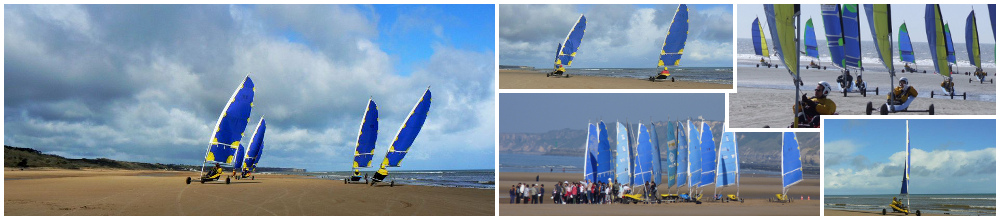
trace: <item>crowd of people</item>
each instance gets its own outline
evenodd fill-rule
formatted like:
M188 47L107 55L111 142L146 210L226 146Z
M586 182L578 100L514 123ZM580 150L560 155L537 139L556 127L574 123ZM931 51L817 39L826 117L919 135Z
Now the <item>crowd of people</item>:
M599 182L593 182L589 181L571 182L567 181L557 182L551 193L552 202L556 204L604 204L621 203L626 195L642 192L641 198L645 201L655 200L658 199L656 185L648 182L638 186L634 189L626 184L609 183ZM509 188L510 204L542 204L545 196L545 191L544 184L531 184L519 183Z

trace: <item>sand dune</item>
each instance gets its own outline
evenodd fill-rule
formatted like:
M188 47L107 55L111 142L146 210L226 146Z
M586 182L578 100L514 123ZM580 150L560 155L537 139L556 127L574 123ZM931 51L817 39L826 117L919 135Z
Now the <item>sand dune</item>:
M184 177L198 175L190 172L155 171L91 170L34 170L22 171L10 169L4 171L4 214L9 216L70 215L166 215L259 216L369 215L494 215L494 190L416 186L370 186L362 184L345 184L341 182L294 175L257 175L255 180L240 180L228 185L218 182L184 184Z

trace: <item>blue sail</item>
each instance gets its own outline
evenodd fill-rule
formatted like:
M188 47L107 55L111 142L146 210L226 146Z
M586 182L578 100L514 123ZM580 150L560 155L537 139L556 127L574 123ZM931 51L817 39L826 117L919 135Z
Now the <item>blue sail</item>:
M995 39L996 37L996 26L995 22L996 12L996 4L988 4L988 8L990 13L991 25L992 29L993 27L993 33Z
M658 66L675 66L679 65L679 62L683 53L688 33L688 7L684 4L680 4L676 11L665 38L658 63Z
M263 117L261 117L256 128L247 151L246 156L244 159L242 168L254 172L256 167L260 160L264 144L263 144L266 127L266 123Z
M738 184L739 162L738 155L738 151L736 139L734 132L724 132L722 136L719 152L716 187L720 187Z
M681 187L686 186L689 181L688 176L689 172L688 165L688 138L687 131L682 123L679 121L675 123L677 123L678 143L675 157L677 162L676 187Z
M616 132L617 140L616 159L617 157L616 166L616 179L619 184L623 184L632 185L631 169L634 164L632 158L635 155L629 141L629 133L626 128L627 127L618 121Z
M614 159L611 153L611 148L607 128L604 122L600 121L598 125L598 147L595 155L597 158L597 182L606 183L613 183L614 175L615 174L613 165Z
M841 23L841 12L840 5L836 4L823 4L821 7L821 14L823 18L827 41L831 57L833 63L839 67L844 68L846 67L845 59L844 36L843 26Z
M948 62L953 63L953 64L957 63L957 59L952 36L950 29L949 24L946 23L944 26L946 44L947 58Z
M904 166L904 172L900 194L903 195L908 195L909 176L910 170L910 147L908 119L906 122L906 130L907 134L906 139L906 160Z
M715 142L713 139L713 135L710 126L704 122L702 123L701 144L701 156L700 154L702 172L699 187L707 186L715 182L714 181L717 163L716 158Z
M862 67L861 56L860 22L859 18L860 14L860 10L857 4L844 4L842 12L842 21L844 38L844 47L845 67L855 67L859 68Z
M580 18L568 34L562 45L556 58L556 64L560 64L570 66L579 48L583 38L585 32L586 26L586 20L585 16L581 14Z
M636 184L644 184L647 182L652 181L653 158L653 148L650 135L647 129L642 123L639 123L636 150L636 161L634 169L635 171L633 183Z
M946 54L947 42L946 44L945 26L942 21L939 5L933 4L928 4L925 8L925 22L927 38L931 56L937 73L946 76L951 76L951 71Z
M803 180L802 169L802 165L800 157L800 151L798 142L795 133L791 132L783 132L782 147L782 178L783 194L786 194L787 188Z
M677 153L678 143L679 139L676 138L676 130L674 126L674 122L667 121L668 129L667 133L668 135L667 139L668 146L666 149L668 152L668 164L666 172L667 174L667 188L675 185L677 181Z
M237 171L243 167L243 159L242 159L245 155L246 150L242 144L238 146L238 150L236 152L233 167L233 171Z
M689 150L688 154L689 160L689 168L690 172L689 174L690 178L689 187L696 187L700 185L701 181L701 175L702 171L700 155L701 155L701 143L698 139L700 135L695 126L688 119L689 137Z
M915 63L915 57L908 30L904 22L899 28L899 52L901 61L912 63Z
M388 151L382 165L386 167L399 167L400 162L405 156L415 140L427 118L432 99L432 94L428 88L423 94L418 102L411 111L407 118L402 125Z
M242 138L249 119L252 108L254 95L254 84L248 75L233 94L229 100L218 120L211 139L209 149L205 158L205 162L214 162L230 164L234 161L234 156Z
M652 180L656 185L662 183L662 163L660 155L661 155L661 149L659 143L657 132L656 132L654 123L650 122L649 128L650 130L650 141L653 147L652 155L652 164L653 162L652 172L653 176Z
M804 37L804 43L806 55L810 57L819 58L818 45L815 32L815 29L811 17L806 23Z
M597 159L596 155L598 139L598 133L597 128L593 123L588 123L588 128L587 139L585 144L584 167L584 180L594 182L596 182L597 175Z
M366 167L370 167L376 145L376 142L378 130L378 111L376 103L370 98L366 107L362 122L360 126L359 133L354 154L353 164L352 168Z
M755 18L752 25L752 33L754 50L756 55L767 57L769 54L766 43L766 38L762 29L761 23L759 22L759 18Z
M965 31L966 35L966 49L969 57L970 63L978 68L981 68L980 52L977 23L976 25L975 11L972 11L967 18Z

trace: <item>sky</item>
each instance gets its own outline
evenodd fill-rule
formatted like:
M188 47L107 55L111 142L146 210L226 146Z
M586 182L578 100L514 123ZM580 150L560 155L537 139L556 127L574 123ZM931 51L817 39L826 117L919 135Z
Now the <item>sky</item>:
M926 120L909 120L911 156L910 194L952 194L975 193L996 193L996 120L924 119ZM829 195L891 194L899 194L904 169L906 138L906 120L894 120L884 119L862 120L853 119L849 120L826 120L824 126L824 169L825 193Z
M663 42L678 5L518 5L502 4L499 9L499 57L501 65L513 65L532 66L540 68L551 68L556 46L564 40L567 34L583 13L587 18L587 28L582 42L573 63L573 68L599 68L603 67L646 68L655 68ZM733 47L732 34L733 5L689 5L689 34L679 66L698 67L732 67Z
M495 95L495 33L492 21L495 11L492 5L34 5L4 5L4 144L35 149L71 158L106 158L130 161L181 164L201 164L215 123L237 85L249 74L255 84L254 108L244 138L247 143L260 116L265 116L268 124L260 166L305 168L311 171L349 170L362 114L370 97L379 105L381 129L374 158L382 158L398 129L428 85L434 96L429 116L400 170L453 169L490 169L494 167Z
M633 123L655 121L662 121L691 118L696 119L700 117L712 121L723 121L725 116L725 100L723 94L653 94L611 93L603 94L569 93L562 94L544 93L533 94L523 93L501 93L499 115L501 119L499 125L501 133L539 133L567 128L572 129L585 129L588 121L595 123L602 119L605 123L612 123L618 120L623 122L627 120Z
M948 23L955 43L965 43L965 30L966 20L970 12L974 9L976 13L977 25L981 44L991 44L995 43L992 26L989 15L989 11L986 4L977 4L973 5L963 4L941 4L941 11L945 23ZM926 30L924 18L926 4L891 4L893 41L896 41L900 25L905 22L911 38L911 42L927 42ZM738 15L736 32L738 38L751 38L752 21L759 17L764 28L768 28L764 13L763 6L758 4L742 4L737 6ZM817 40L821 42L825 41L825 27L821 13L820 4L802 4L801 8L802 16L801 25L804 29L807 20L812 18L816 33ZM865 10L860 6L861 37L862 41L873 41Z

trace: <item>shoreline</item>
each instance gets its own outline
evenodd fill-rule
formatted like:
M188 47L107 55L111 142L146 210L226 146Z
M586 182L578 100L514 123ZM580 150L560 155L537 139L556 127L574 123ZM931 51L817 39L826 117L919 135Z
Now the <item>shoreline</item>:
M653 82L641 79L607 77L576 75L570 74L570 78L552 77L545 77L545 73L541 72L526 70L499 70L499 79L500 89L734 89L733 84L721 84L698 82L677 81L673 82Z
M144 171L99 169L79 170L47 169L5 169L5 216L93 215L140 216L167 216L262 215L292 216L365 215L494 215L495 191L478 189L411 185L397 185L390 188L387 183L371 186L364 184L349 184L301 175L275 174L257 174L254 180L233 180L227 185L224 181L184 184L184 178L197 176L199 172L177 171ZM213 204L227 204L224 211Z

